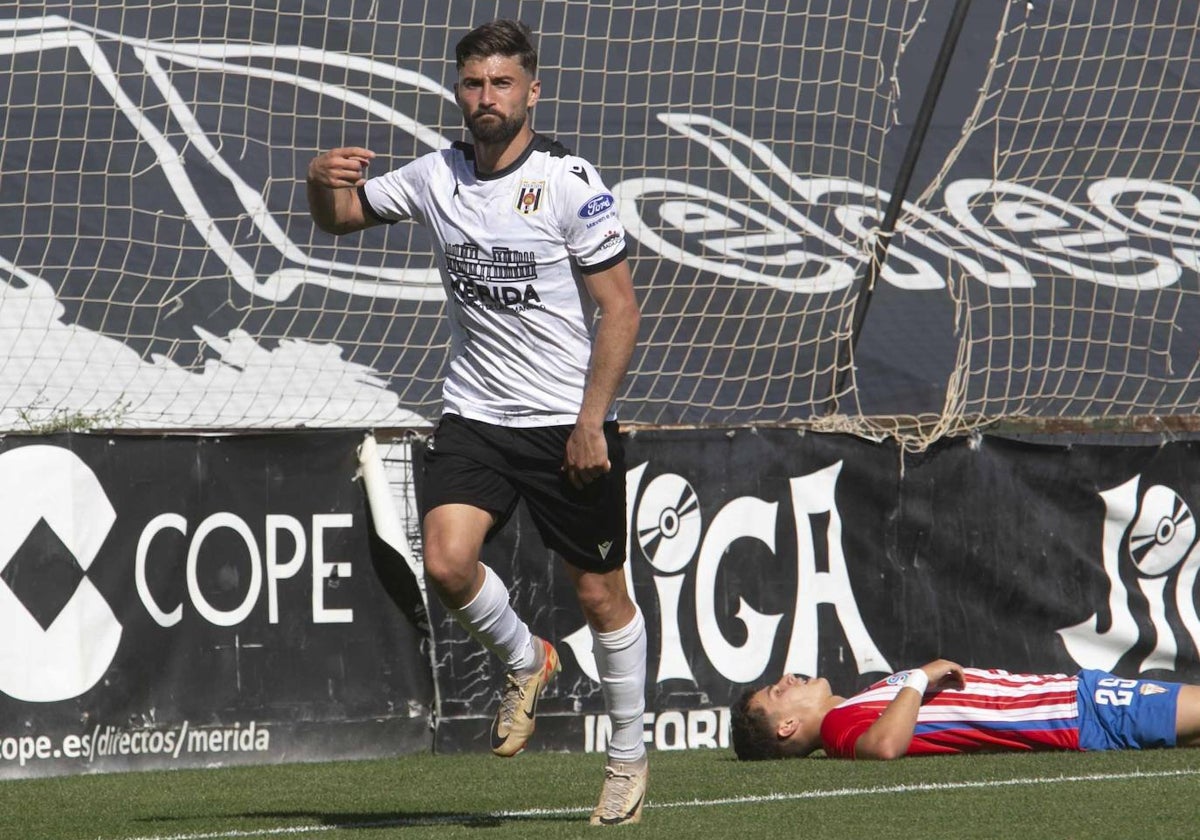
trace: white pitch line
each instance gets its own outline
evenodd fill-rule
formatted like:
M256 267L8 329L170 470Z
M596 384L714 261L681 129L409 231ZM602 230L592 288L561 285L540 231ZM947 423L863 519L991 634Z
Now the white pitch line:
M650 810L756 804L860 796L914 793L1105 781L1116 781L1195 776L1200 775L1200 769L1137 771L1123 773L1103 773L972 781L902 784L857 788L841 788L669 802L648 802L644 808ZM235 840L239 838L269 837L316 834L337 830L420 826L506 819L529 819L590 813L591 807L560 808L449 814L373 821L350 821L337 824L314 824L268 828L139 836L120 840Z
M945 791L1043 785L1080 782L1107 781L1196 776L1200 774L1200 769L1160 771L1135 771L1127 773L1102 773L1068 776L1039 777L955 782L903 784L862 788L848 788L817 790L667 803L647 803L646 808L669 808L761 803L900 793Z

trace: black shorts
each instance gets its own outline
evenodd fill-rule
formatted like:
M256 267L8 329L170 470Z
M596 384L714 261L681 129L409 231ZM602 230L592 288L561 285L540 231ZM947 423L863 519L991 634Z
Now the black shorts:
M611 471L576 490L561 469L572 425L528 428L505 427L444 414L425 447L420 505L422 515L443 504L466 504L489 511L497 518L486 539L490 539L511 517L519 500L523 499L544 543L576 568L592 572L606 572L620 567L625 562L626 532L624 447L615 420L604 424Z

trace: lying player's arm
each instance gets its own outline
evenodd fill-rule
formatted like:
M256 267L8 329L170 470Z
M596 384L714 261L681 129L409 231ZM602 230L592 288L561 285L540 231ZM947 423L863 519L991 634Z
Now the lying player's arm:
M312 217L319 228L328 233L340 235L357 231L379 224L378 220L365 214L356 188L365 183L366 169L375 153L358 146L333 149L317 156L309 164L306 182L308 203Z
M938 691L951 688L962 688L965 684L965 676L962 667L956 663L943 659L929 663L920 670L928 680L928 686L909 684L902 688L880 716L855 743L855 757L862 759L888 760L903 757L906 753L915 731L919 709L926 691Z

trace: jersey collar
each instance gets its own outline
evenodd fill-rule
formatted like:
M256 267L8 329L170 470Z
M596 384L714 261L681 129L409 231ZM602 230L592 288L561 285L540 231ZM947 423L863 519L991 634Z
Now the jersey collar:
M466 160L472 163L477 181L484 181L496 180L504 177L519 169L535 151L549 151L558 144L551 139L535 132L531 140L521 154L514 162L500 170L486 174L479 172L475 165L474 145L467 143L458 143L454 144L461 149Z

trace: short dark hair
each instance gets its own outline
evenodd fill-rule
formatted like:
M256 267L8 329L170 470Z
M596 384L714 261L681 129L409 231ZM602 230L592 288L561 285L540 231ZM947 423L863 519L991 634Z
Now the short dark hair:
M457 68L461 69L468 60L496 56L516 57L522 67L532 76L537 75L538 55L535 45L532 30L519 20L499 19L481 25L472 30L457 43L455 50Z
M761 706L750 704L761 687L748 689L731 705L731 738L736 757L741 760L752 761L785 758L781 740L776 738L770 721Z

